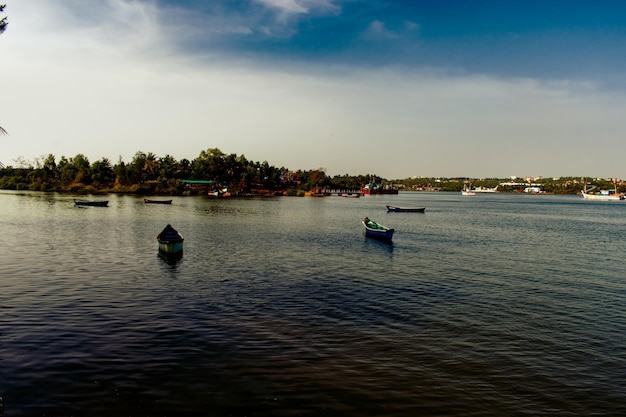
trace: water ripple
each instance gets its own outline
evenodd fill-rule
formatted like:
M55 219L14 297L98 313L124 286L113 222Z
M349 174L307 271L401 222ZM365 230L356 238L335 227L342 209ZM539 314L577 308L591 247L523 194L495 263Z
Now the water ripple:
M0 329L0 395L4 398L7 415L207 415L466 416L589 415L626 415L626 315L622 307L626 300L621 246L625 221L619 205L587 205L568 196L547 196L543 201L514 195L482 196L470 201L446 194L414 193L395 196L398 205L426 205L427 212L418 216L386 215L383 198L339 199L284 198L261 200L211 200L191 197L176 199L171 206L146 207L139 198L111 196L108 209L76 209L66 196L0 192L6 213L0 221L7 241L15 243L12 255L3 256ZM185 252L180 260L157 256L155 235L169 222L185 235ZM392 245L365 238L358 222L365 214L397 230Z

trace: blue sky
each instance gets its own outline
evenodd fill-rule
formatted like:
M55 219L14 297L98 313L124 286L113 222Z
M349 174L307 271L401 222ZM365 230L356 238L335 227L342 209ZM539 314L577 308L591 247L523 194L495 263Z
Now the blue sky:
M204 149L213 148L292 169L326 169L328 174L376 174L390 179L417 176L507 177L512 176L593 176L626 178L626 120L626 3L614 1L272 0L155 1L141 0L6 0L9 28L0 38L1 76L0 124L10 135L1 137L0 162L15 166L21 158L32 161L51 153L58 158L83 153L93 162L103 157L129 162L136 151L193 159Z

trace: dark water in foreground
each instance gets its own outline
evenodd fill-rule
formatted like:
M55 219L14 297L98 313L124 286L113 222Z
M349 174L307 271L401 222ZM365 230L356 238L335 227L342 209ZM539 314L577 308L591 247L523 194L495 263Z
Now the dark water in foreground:
M75 208L69 195L0 192L2 247L0 270L0 393L8 416L626 416L626 202L588 202L577 196L483 195L464 197L459 194L423 193L380 196L217 201L198 197L175 198L171 206L144 205L140 198L109 196L109 208ZM186 236L183 259L170 262L157 256L156 234L169 222ZM393 245L365 238L359 223L364 216L396 229ZM386 213L384 204L426 206L426 213Z

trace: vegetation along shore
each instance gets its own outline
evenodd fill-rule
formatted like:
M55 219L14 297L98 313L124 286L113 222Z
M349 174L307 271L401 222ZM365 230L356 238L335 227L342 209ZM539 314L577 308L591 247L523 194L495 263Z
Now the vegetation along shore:
M304 196L315 190L359 190L368 183L408 191L460 191L468 186L490 188L497 187L500 192L534 192L564 194L578 194L586 185L604 189L617 188L618 192L626 192L626 181L612 178L569 177L553 178L447 178L417 177L402 179L385 179L373 174L328 176L323 168L312 170L291 170L270 165L267 161L257 162L247 160L244 155L226 154L217 148L210 148L201 152L194 160L177 160L169 155L158 157L152 153L136 152L131 162L125 163L121 158L115 165L106 157L92 163L82 153L70 158L63 156L58 160L52 154L32 162L19 161L19 167L0 166L0 189L65 192L84 194L107 193L130 193L144 195L188 195L223 191L232 196L267 195L285 195Z

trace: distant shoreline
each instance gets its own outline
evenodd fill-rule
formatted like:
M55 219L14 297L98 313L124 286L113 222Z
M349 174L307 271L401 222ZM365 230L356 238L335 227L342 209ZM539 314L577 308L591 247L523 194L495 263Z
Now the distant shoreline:
M619 193L626 193L626 181L614 178L574 177L477 178L457 177L452 178L430 177L414 177L403 179L386 179L376 175L326 175L324 168L313 170L291 170L270 165L265 161L261 163L247 160L243 155L225 154L215 147L205 150L194 160L176 160L169 156L159 157L151 153L137 152L131 162L112 164L106 157L92 163L83 155L79 154L72 158L61 157L59 161L51 154L28 167L0 167L0 189L12 190L49 191L77 194L98 194L179 195L216 194L220 196L256 196L277 195L302 196L320 189L337 190L393 189L403 191L441 191L460 192L465 189L514 193L545 194L580 194L583 189L593 187L595 191L608 190Z

